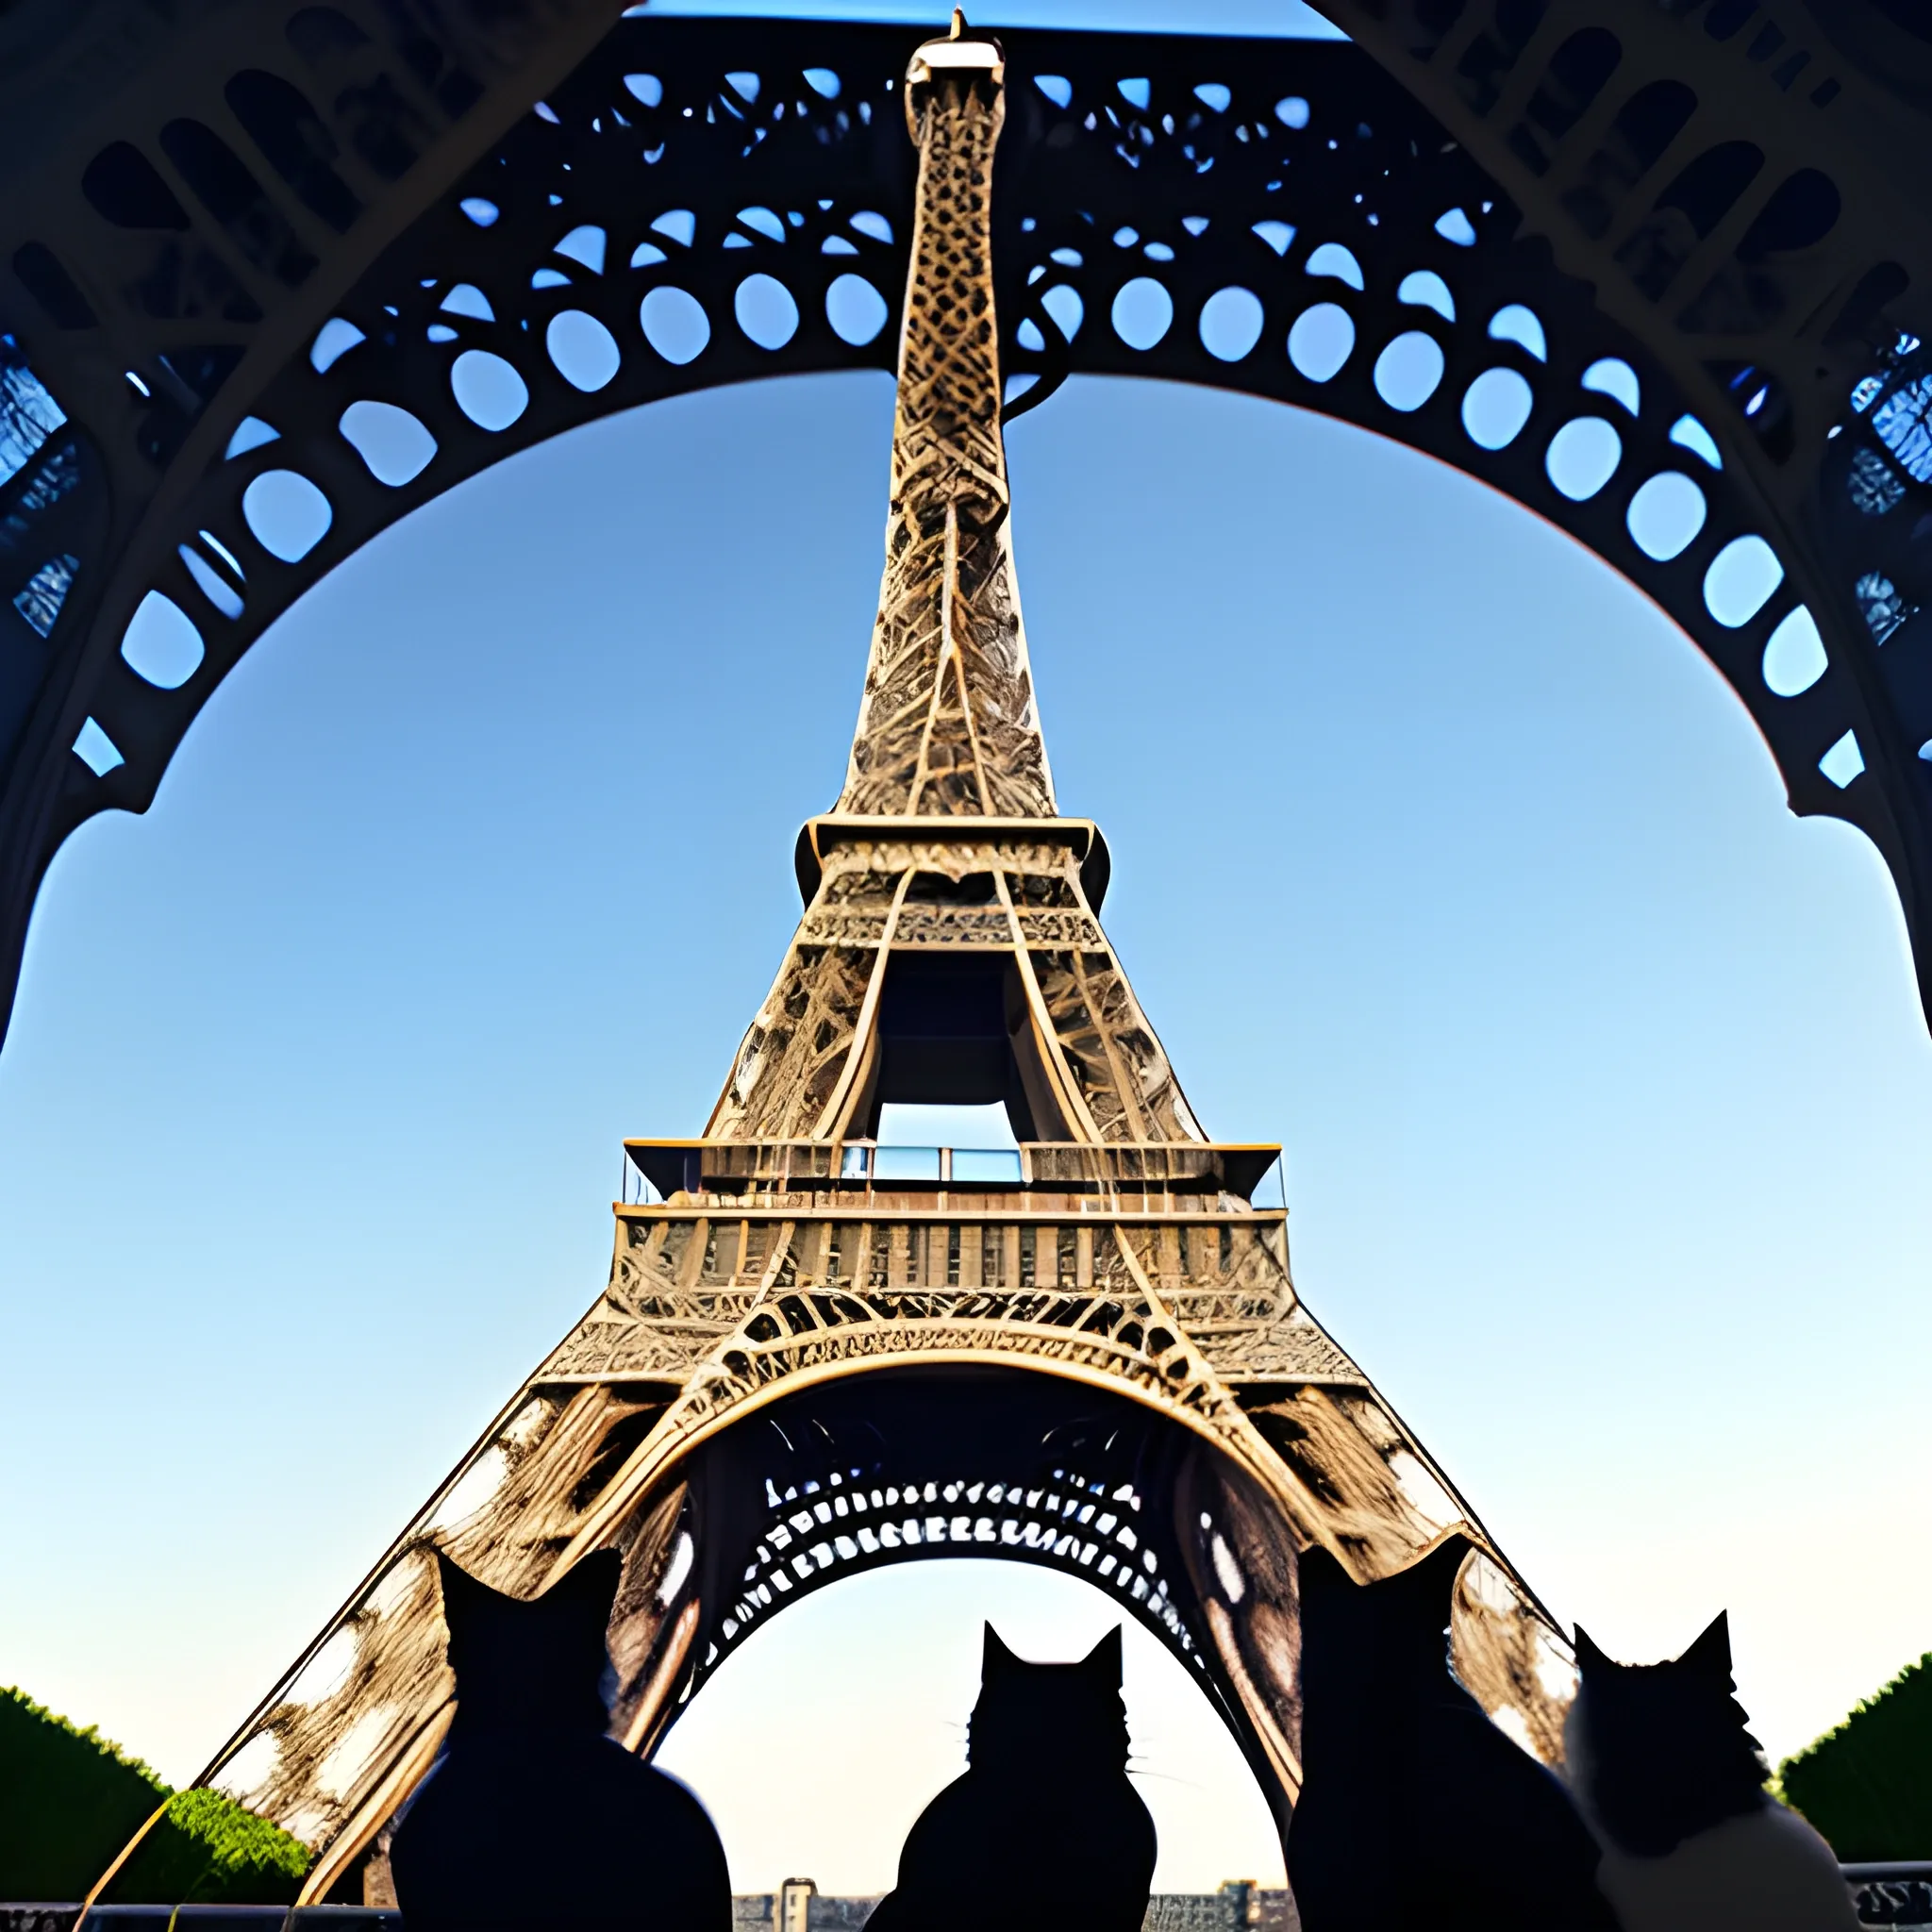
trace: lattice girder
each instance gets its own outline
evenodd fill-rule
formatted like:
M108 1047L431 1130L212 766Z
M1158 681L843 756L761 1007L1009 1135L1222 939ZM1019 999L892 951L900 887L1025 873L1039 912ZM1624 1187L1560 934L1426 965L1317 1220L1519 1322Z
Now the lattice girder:
M1141 1189L1135 1213L1083 1211L1053 1188L937 1210L827 1188L752 1206L725 1192L621 1214L610 1286L233 1741L207 1777L304 1836L322 1852L308 1896L348 1885L430 1761L450 1714L439 1612L428 1552L438 1544L501 1589L535 1591L589 1547L615 1546L626 1554L611 1640L620 1687L612 1733L648 1750L710 1672L775 1608L835 1576L901 1560L964 1555L1042 1562L1094 1580L1142 1619L1203 1680L1284 1822L1299 1781L1292 1587L1294 1543L1322 1540L1364 1575L1387 1574L1424 1551L1450 1525L1481 1529L1410 1433L1297 1301L1286 1272L1280 1212L1256 1211L1222 1191ZM1506 1566L1474 1572L1457 1622L1458 1658L1490 1707L1558 1760L1566 1653L1549 1619ZM767 1424L815 1403L885 1427L891 1451L870 1468L828 1463L864 1499L808 1537L770 1455L748 1474L743 1443L770 1442ZM969 1423L934 1393L960 1375L1016 1376L1068 1428L1096 1411L1137 1418L1130 1441L1165 1444L1158 1486L1090 1455L1077 1468L1039 1431L1021 1441L1001 1431L1000 1406L974 1395ZM928 1431L905 1445L881 1423L880 1380L911 1376ZM1056 1268L1070 1246L1074 1279L974 1286L921 1280L946 1256L989 1276ZM1121 1482L1147 1482L1097 1535L1087 1532ZM823 1264L841 1252L860 1260L827 1274Z
M1096 833L1090 822L1043 819L1006 824L1006 837L984 837L992 827L844 817L814 821L805 834L817 877L791 947L747 1035L706 1131L717 1140L858 1139L875 1111L880 1005L893 958L910 954L1006 956L1018 999L1008 1017L1028 1108L1048 1139L1144 1141L1202 1138L1164 1053L1118 967L1087 893Z
M1718 436L1751 531L1770 538L1785 576L1759 608L1712 627L1713 596L1687 623L1683 597L1659 596L1746 700L1777 758L1794 812L1839 816L1864 828L1891 866L1913 938L1923 1006L1932 1010L1932 545L1924 541L1932 491L1932 211L1923 192L1932 24L1869 0L1678 0L1642 10L1585 0L1437 6L1430 0L1331 0L1324 8L1467 147L1535 240L1649 356ZM1801 608L1815 622L1821 641L1799 654L1771 644L1782 619ZM1715 560L1725 520L1713 504L1712 525L1682 557L1698 567Z
M1053 817L1052 786L1037 719L1008 539L1009 500L1002 433L1001 346L990 274L993 158L1006 108L1000 68L937 68L908 83L907 115L921 152L901 346L885 569L861 709L839 811L858 815Z

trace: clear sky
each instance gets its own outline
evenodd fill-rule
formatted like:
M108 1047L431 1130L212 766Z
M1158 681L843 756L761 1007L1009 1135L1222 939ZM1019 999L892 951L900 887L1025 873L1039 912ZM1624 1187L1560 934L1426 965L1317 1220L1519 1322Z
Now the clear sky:
M1554 1609L1627 1658L1673 1654L1728 1605L1743 1700L1774 1755L1801 1744L1932 1641L1927 1438L1899 1368L1932 1346L1932 1059L1890 877L1857 833L1795 818L1747 715L1681 632L1607 567L1509 503L1393 443L1278 406L1150 384L1075 382L1012 431L1017 557L1061 808L1103 822L1116 859L1106 922L1210 1133L1284 1141L1297 1284L1450 1472ZM605 1277L621 1137L698 1127L796 920L791 836L841 781L877 580L891 396L884 376L849 375L715 391L607 422L508 461L389 531L286 616L208 704L146 817L96 820L67 844L43 891L0 1077L0 1355L10 1370L0 1497L0 1683L11 1681L186 1778L269 1685ZM1009 1567L929 1565L845 1583L778 1621L723 1671L666 1750L719 1811L741 1890L803 1870L841 1890L886 1884L906 1822L957 1764L985 1611L1036 1656L1084 1649L1108 1615L1080 1586ZM1129 1692L1143 1787L1163 1826L1163 1886L1271 1874L1266 1815L1206 1708L1152 1643L1129 1643ZM1155 25L1155 8L1054 16Z

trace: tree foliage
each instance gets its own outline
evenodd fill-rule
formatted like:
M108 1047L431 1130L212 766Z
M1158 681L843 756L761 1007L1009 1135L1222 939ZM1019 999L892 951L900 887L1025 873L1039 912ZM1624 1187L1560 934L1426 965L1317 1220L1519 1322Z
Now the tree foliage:
M110 1889L116 1903L279 1903L292 1900L313 1855L300 1841L221 1794L205 1790L173 1792L151 1770L90 1727L79 1728L16 1690L0 1690L0 1895L18 1901L67 1902L82 1898L137 1831L163 1806L164 1812Z
M0 1894L14 1900L63 1901L82 1896L114 1855L168 1796L168 1790L147 1767L98 1735L94 1727L80 1728L42 1707L16 1689L0 1692L0 1789L7 1796L0 1807Z
M1932 1654L1927 1655L1858 1707L1839 1725L1780 1766L1779 1780L1784 1796L1825 1837L1842 1862L1932 1859Z

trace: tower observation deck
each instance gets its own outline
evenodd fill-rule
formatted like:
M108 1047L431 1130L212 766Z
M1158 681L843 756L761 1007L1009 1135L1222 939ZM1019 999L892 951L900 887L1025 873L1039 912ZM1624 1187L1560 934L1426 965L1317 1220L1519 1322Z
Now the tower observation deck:
M1108 853L1093 823L1058 814L1034 696L1011 554L989 208L1005 104L1003 50L955 22L913 54L902 92L919 180L902 336L884 575L855 740L837 808L805 825L795 850L805 913L701 1136L626 1143L647 1197L619 1204L608 1285L204 1774L317 1848L307 1898L385 1898L390 1821L434 1758L453 1708L433 1550L510 1592L536 1594L593 1548L621 1549L625 1570L608 1638L619 1678L612 1734L646 1753L724 1656L792 1600L856 1570L924 1557L1003 1556L1058 1567L1108 1591L1178 1655L1231 1728L1284 1827L1300 1782L1296 1551L1320 1542L1363 1580L1403 1569L1457 1528L1479 1544L1462 1573L1454 1632L1461 1677L1535 1751L1557 1759L1568 1656L1555 1626L1399 1417L1301 1304L1289 1273L1285 1210L1254 1200L1277 1149L1214 1142L1202 1129L1099 922ZM880 1109L903 1102L1004 1105L1019 1148L997 1162L935 1157L917 1176L877 1156Z

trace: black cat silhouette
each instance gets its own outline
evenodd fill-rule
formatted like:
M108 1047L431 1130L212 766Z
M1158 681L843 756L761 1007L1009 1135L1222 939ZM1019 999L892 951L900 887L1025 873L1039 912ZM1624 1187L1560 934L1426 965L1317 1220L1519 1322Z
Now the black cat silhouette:
M1584 1812L1605 1847L1599 1881L1627 1932L1666 1932L1732 1924L1755 1932L1849 1932L1857 1921L1832 1850L1806 1822L1774 1803L1765 1789L1766 1769L1736 1697L1726 1616L1722 1611L1681 1657L1651 1666L1623 1665L1607 1657L1579 1626L1575 1634L1581 1687L1567 1727L1568 1757Z
M1300 1557L1304 1787L1286 1837L1288 1872L1305 1932L1407 1924L1440 1932L1615 1932L1616 1921L1594 1881L1599 1850L1561 1782L1508 1738L1450 1673L1447 1632L1457 1574L1473 1544L1455 1534L1405 1573L1357 1587L1328 1552L1314 1548Z
M526 1602L493 1591L439 1554L443 1607L458 1703L443 1754L412 1798L394 1833L391 1856L395 1894L410 1932L492 1932L492 1928L632 1927L658 1932L729 1932L733 1912L726 1863L718 1834L698 1800L682 1784L642 1762L608 1737L602 1680L608 1666L605 1634L622 1567L616 1552L595 1552L540 1597Z
M1139 1932L1146 1910L1157 1851L1154 1822L1126 1775L1128 1740L1121 1689L1122 1638L1118 1625L1079 1663L1041 1665L1017 1658L989 1624L985 1627L981 1690L969 1726L968 1772L935 1797L913 1824L902 1851L898 1881L866 1924L872 1932Z

